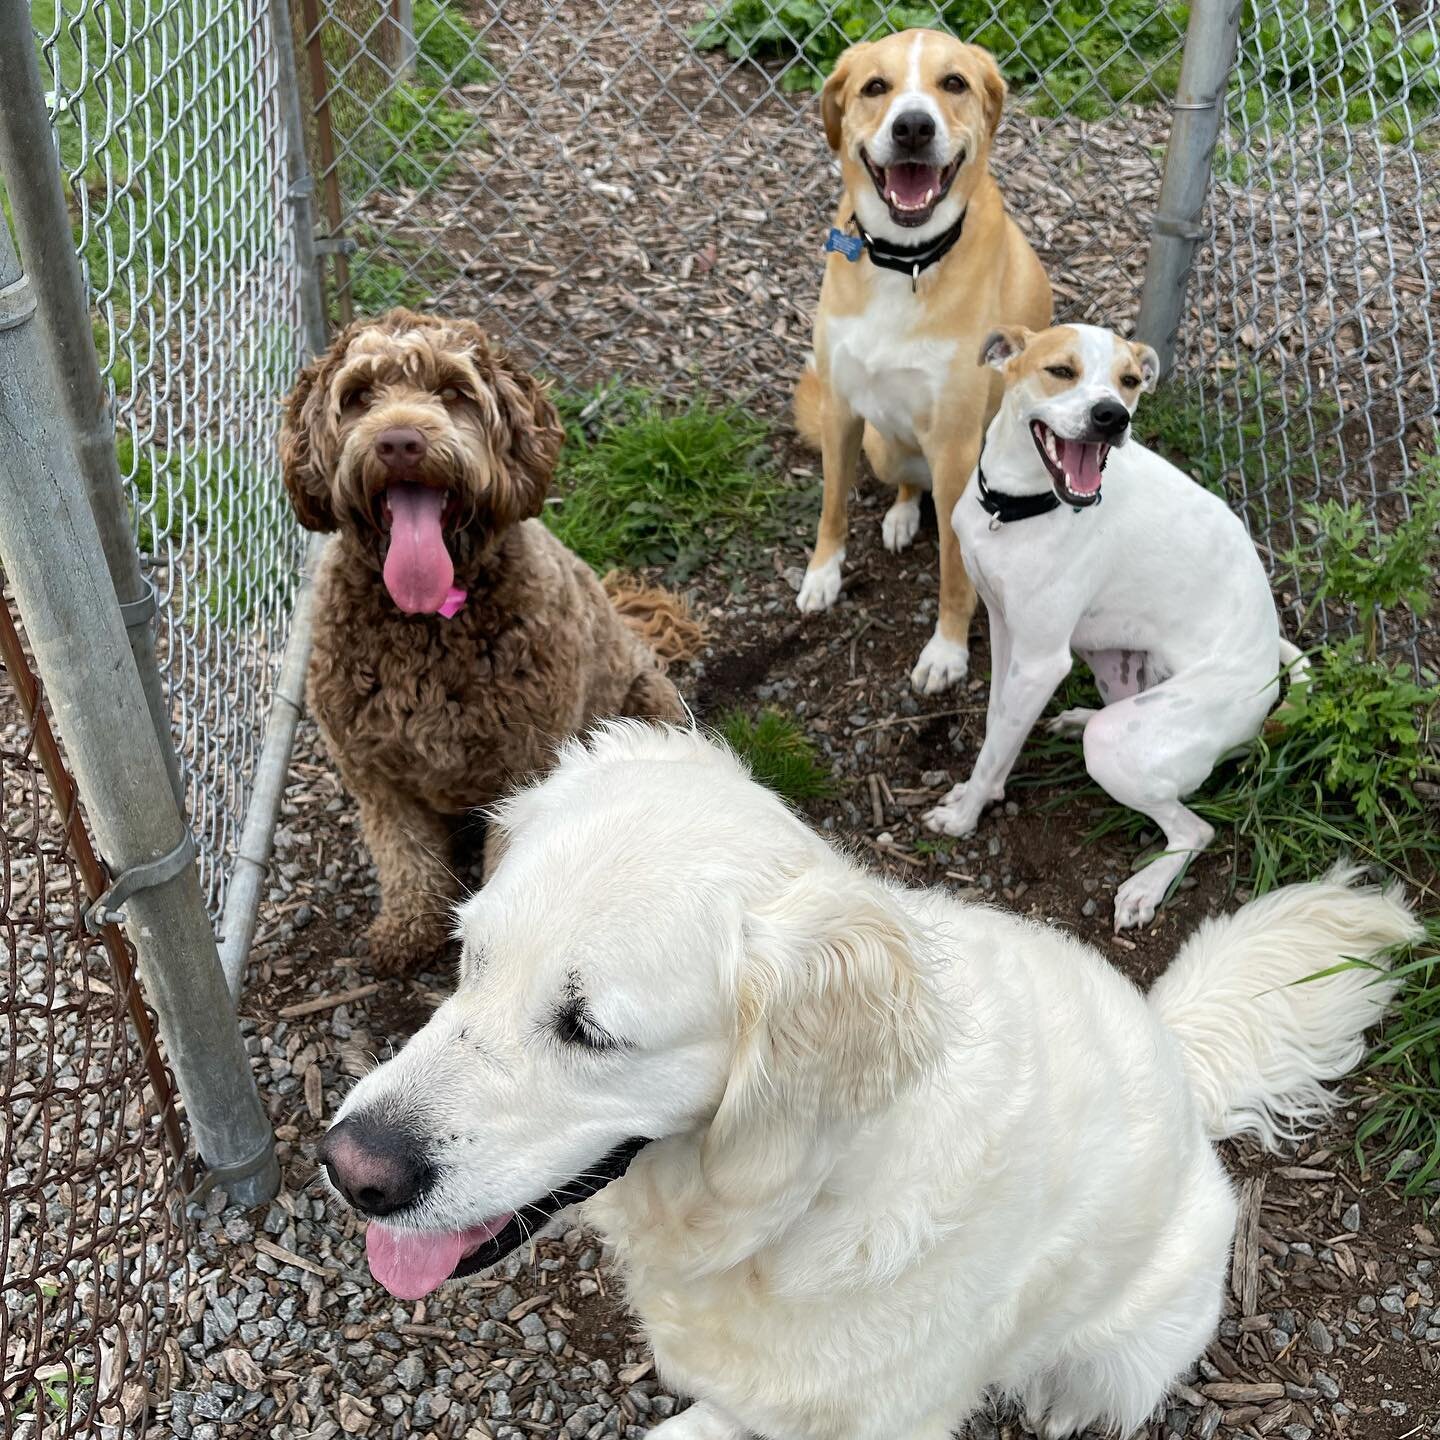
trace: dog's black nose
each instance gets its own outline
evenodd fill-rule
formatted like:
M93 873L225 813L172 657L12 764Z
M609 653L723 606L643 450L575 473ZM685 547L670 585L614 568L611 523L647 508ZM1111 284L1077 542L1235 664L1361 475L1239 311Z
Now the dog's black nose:
M891 126L892 140L899 149L912 152L921 150L930 144L936 133L935 119L927 112L922 110L911 110L903 113L896 117Z
M1097 402L1093 407L1091 413L1091 422L1095 430L1107 438L1112 438L1122 433L1130 423L1130 413L1126 406L1117 400L1108 399Z
M433 1170L415 1139L399 1129L374 1123L361 1116L340 1122L330 1128L322 1140L318 1154L335 1188L357 1210L371 1217L384 1217L408 1206L420 1198L433 1181Z
M390 472L410 472L416 469L427 453L428 445L424 435L418 430L410 428L391 428L380 433L375 439L374 448L376 455Z

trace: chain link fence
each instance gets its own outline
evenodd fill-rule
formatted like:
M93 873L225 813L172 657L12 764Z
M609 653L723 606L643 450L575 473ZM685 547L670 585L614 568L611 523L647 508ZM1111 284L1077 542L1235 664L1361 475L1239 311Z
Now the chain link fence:
M1299 602L1304 590L1283 555L1315 540L1304 506L1329 496L1362 503L1378 526L1409 511L1405 492L1419 457L1435 454L1440 398L1433 282L1440 267L1440 14L1433 5L1396 0L1365 4L1296 5L1288 0L1251 0L1243 9L1237 65L1215 158L1207 234L1198 254L1183 352L1185 377L1203 398L1203 442L1257 535L1268 540L1278 587ZM1415 651L1415 635L1391 633L1389 640ZM1435 663L1431 625L1424 654Z
M96 349L112 401L121 470L132 502L136 539L161 602L159 648L208 902L218 916L239 836L294 597L304 544L279 485L274 436L279 403L301 360L300 275L288 221L282 104L267 0L33 0L31 11L61 164L93 312Z
M821 135L812 91L846 44L906 24L937 24L992 48L1012 82L1012 104L994 155L1009 204L1052 275L1060 318L1128 326L1135 320L1152 232L1186 27L1186 8L1111 0L1093 8L993 0L893 6L861 0L593 0L560 6L416 1L411 46L397 40L397 9L371 0L305 0L302 28L323 220L339 249L331 280L338 318L404 303L472 314L535 365L573 389L630 380L667 393L709 389L779 412L806 351L820 271L819 243L836 200L838 171ZM1302 505L1324 494L1364 500L1376 518L1402 513L1416 455L1434 451L1437 389L1429 270L1436 262L1440 65L1435 8L1412 0L1236 0L1240 46L1225 100L1211 204L1193 237L1202 241L1179 349L1179 375L1200 476L1222 486L1260 539L1282 591L1300 610L1301 591L1284 555L1309 540Z
M16 1440L60 1440L77 1435L129 1440L142 1434L154 1395L167 1389L166 1318L185 1293L185 1233L174 1188L185 1173L183 1136L150 1016L136 986L133 953L115 924L90 934L80 916L105 883L6 601L0 599L0 933L5 959L0 968L0 1188L0 1432Z

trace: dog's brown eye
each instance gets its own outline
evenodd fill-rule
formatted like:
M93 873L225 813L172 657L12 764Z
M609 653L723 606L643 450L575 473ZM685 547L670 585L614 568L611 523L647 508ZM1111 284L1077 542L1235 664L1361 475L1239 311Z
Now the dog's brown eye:
M441 400L448 405L458 403L466 398L465 393L455 386L447 386L439 392Z
M876 97L887 93L891 88L889 82L882 77L877 76L866 82L861 91L862 95L868 98Z
M1076 371L1068 365L1055 365L1045 367L1048 374L1065 381L1072 381L1076 379Z
M368 408L373 402L373 391L367 386L350 391L345 397L343 403L344 408Z
M958 74L951 74L943 79L942 86L947 92L954 94L963 93L969 89L968 81L962 76Z
M1127 374L1121 377L1121 384L1124 388L1133 390L1139 386L1141 382L1140 377L1133 374Z

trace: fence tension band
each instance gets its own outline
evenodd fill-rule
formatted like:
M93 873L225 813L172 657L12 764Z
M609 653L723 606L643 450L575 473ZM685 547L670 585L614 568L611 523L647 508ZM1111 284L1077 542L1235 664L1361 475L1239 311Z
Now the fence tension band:
M164 884L182 872L195 859L196 849L193 835L187 825L180 843L171 851L153 862L132 867L113 879L110 885L83 912L84 926L89 933L98 934L107 924L116 923L124 918L120 908L134 892Z
M0 289L0 331L15 328L24 323L33 315L37 307L37 298L28 276L22 274L16 281Z
M315 254L320 255L326 255L335 254L348 256L358 252L358 241L352 238L316 235L314 244Z
M157 611L156 587L148 576L142 576L145 593L133 600L120 603L119 607L127 631L133 630L148 623Z
M228 1166L208 1167L192 1189L185 1194L184 1201L186 1207L202 1203L212 1190L218 1186L227 1189L230 1182L248 1179L268 1164L273 1151L266 1147L246 1161Z

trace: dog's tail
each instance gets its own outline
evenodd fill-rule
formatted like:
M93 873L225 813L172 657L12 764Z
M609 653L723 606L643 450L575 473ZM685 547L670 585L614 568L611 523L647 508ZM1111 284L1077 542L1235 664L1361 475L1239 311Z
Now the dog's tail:
M818 452L821 446L821 412L822 390L820 379L812 357L807 363L795 385L793 395L795 425L802 442Z
M1289 724L1295 695L1301 688L1309 685L1311 664L1310 660L1300 648L1282 636L1279 643L1279 659L1280 671L1288 681L1288 691L1285 697L1266 719L1264 730L1267 738L1274 738L1283 733Z
M1361 870L1341 864L1319 882L1288 886L1247 904L1232 916L1205 920L1149 993L1151 1011L1178 1037L1209 1134L1216 1139L1250 1132L1270 1149L1324 1117L1337 1101L1322 1082L1341 1078L1364 1055L1364 1031L1381 1017L1398 984L1387 972L1386 951L1423 933L1399 889L1357 885Z
M705 639L704 626L694 618L684 598L659 587L645 585L634 577L618 571L611 571L603 577L602 585L616 611L656 655L663 665L693 657L699 650Z

